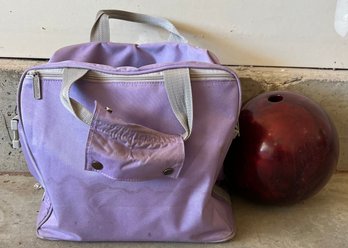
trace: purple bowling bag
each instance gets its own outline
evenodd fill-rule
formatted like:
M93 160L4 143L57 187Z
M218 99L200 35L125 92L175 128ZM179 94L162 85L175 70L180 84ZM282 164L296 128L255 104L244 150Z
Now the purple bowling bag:
M51 240L92 241L163 241L186 242L223 242L231 239L235 233L234 221L229 196L215 184L221 176L222 165L229 147L236 134L235 129L240 109L241 99L239 80L234 72L220 64L209 51L189 45L172 24L166 19L116 10L105 10L99 12L91 32L91 42L65 47L57 51L47 63L27 70L21 78L18 95L18 130L21 144L30 172L45 190L37 220L37 237ZM122 44L110 42L109 18L145 23L163 28L171 34L171 42L147 44Z

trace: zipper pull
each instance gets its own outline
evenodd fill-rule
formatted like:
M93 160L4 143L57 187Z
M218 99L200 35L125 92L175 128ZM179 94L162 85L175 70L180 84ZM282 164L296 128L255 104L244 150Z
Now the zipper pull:
M18 126L19 118L17 114L16 116L11 119L11 129L13 133L12 143L12 147L15 149L19 149L21 147L19 139Z
M31 75L33 79L33 91L34 97L37 101L38 100L42 99L42 94L41 83L40 76L39 72L35 71L33 71L28 74Z

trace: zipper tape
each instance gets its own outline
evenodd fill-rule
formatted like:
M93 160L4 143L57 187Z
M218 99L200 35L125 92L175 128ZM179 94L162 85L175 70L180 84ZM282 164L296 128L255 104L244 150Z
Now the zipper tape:
M93 71L89 71L84 78L87 80L94 81L115 82L120 81L124 82L145 81L163 81L163 72L159 72L143 74L139 75L118 75L99 72ZM222 79L235 81L235 79L230 73L223 71L217 70L195 69L190 69L190 74L191 80L220 80ZM63 69L41 69L39 70L32 70L28 72L25 78L33 78L34 82L34 91L36 87L36 89L39 93L40 82L40 78L50 79L55 80L61 80L63 75ZM39 100L42 96L37 93L37 97Z

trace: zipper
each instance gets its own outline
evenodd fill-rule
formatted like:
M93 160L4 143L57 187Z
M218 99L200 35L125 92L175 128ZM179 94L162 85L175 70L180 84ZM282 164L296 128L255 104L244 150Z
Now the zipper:
M19 135L18 128L19 119L18 114L11 119L11 130L13 133L12 144L12 148L17 149L19 149L21 146L19 139Z
M163 81L163 74L160 72L151 73L140 75L121 75L102 73L103 72L89 71L85 77L86 80L95 81L102 80L108 82L124 82L147 81ZM198 69L192 69L190 74L192 80L211 80L218 79L216 80L227 79L233 79L230 73L223 71L216 70ZM55 80L62 80L63 70L61 69L47 69L45 70L39 70L29 71L26 77L30 77L34 79L34 84L40 85L40 78Z
M38 100L42 99L42 93L41 84L40 73L37 71L31 71L27 74L31 79L32 77L33 83L33 94L35 99Z
M96 82L104 83L117 82L148 82L163 81L163 72L154 72L141 75L125 75L111 74L100 72L94 71L90 71L84 78L89 81ZM42 79L58 80L62 80L63 73L63 69L43 69L41 70L33 70L29 71L25 77L32 79L33 89L33 94L35 99L38 100L42 99ZM235 80L229 72L211 69L194 69L190 68L190 76L192 81L198 80L202 81L207 80Z

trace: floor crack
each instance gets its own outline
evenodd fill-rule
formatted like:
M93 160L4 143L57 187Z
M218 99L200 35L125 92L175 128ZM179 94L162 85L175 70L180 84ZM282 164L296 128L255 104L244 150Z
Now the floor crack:
M3 119L6 130L7 130L8 138L10 142L8 143L11 148L12 148L12 141L11 132L9 126L7 124L5 115L0 111L1 115Z

